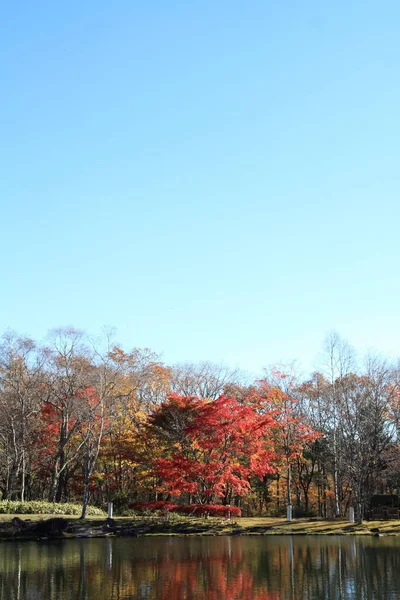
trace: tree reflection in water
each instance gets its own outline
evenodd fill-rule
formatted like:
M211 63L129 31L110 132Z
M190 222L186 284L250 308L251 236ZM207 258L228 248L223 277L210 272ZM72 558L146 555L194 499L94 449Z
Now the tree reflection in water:
M400 597L400 538L316 537L288 537L268 536L262 537L185 538L100 539L17 544L5 543L0 546L0 598L6 600L219 600L307 600L311 599L332 600L393 600Z

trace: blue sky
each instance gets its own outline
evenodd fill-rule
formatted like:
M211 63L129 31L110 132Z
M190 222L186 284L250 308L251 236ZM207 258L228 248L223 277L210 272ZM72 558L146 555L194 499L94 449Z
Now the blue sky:
M146 346L161 353L167 363L210 359L257 372L270 363L296 359L310 370L326 334L334 328L358 348L374 347L391 356L399 355L399 206L400 4L396 1L275 1L112 2L71 0L67 3L21 1L4 5L0 21L0 60L2 88L0 99L0 149L1 257L0 330L11 328L41 340L50 328L70 324L97 334L103 325L114 325L123 347Z

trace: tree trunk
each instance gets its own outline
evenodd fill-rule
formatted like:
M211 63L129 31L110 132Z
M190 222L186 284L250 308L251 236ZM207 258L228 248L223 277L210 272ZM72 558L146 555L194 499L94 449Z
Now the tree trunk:
M277 494L277 510L279 513L280 507L280 477L278 472L277 477L277 482L276 486Z
M65 476L66 474L64 469L59 475L58 480L58 484L56 489L55 500L56 503L60 503L63 497L65 490L65 482L66 478Z
M25 498L25 476L26 466L25 462L26 460L24 447L22 450L22 456L21 477L21 502L24 502Z
M292 502L291 501L291 466L289 461L287 461L287 505L290 506L291 506Z
M84 486L82 504L82 509L80 519L84 519L86 517L87 507L89 499L89 483L90 477L88 472L86 470L84 477Z
M317 487L317 496L318 510L318 514L321 518L322 517L322 513L321 492L321 466L319 458L318 457L317 470L318 468Z
M309 492L308 488L307 488L303 490L304 492L304 508L306 513L308 513L309 503Z
M357 518L357 522L358 524L362 524L363 522L363 505L362 501L358 501L357 503L358 513Z

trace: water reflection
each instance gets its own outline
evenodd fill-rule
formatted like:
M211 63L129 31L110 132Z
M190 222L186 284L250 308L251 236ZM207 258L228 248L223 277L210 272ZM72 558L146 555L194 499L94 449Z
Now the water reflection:
M0 599L7 600L221 600L392 600L400 598L400 538L312 537L271 537L178 538L163 538L76 540L47 543L3 543L0 547Z

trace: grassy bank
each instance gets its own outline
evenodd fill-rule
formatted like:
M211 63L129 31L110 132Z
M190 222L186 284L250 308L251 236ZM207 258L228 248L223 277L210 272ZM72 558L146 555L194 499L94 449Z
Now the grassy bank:
M373 535L377 533L396 535L400 535L400 520L370 521L366 521L362 524L351 524L346 520L336 520L332 521L326 520L302 519L296 519L288 523L286 519L266 518L243 518L238 520L238 526L243 529L243 533L250 534L277 534L320 535L347 535L351 534L364 535Z
M116 537L127 537L173 535L185 536L204 535L214 536L221 535L400 535L400 521L372 521L361 524L351 524L344 520L327 521L323 520L297 519L289 523L285 519L269 518L241 518L234 521L218 518L202 518L174 516L169 519L158 517L120 517L108 522L102 516L91 517L82 521L75 516L71 516L54 519L54 515L9 515L0 515L0 540L19 540L61 538Z

